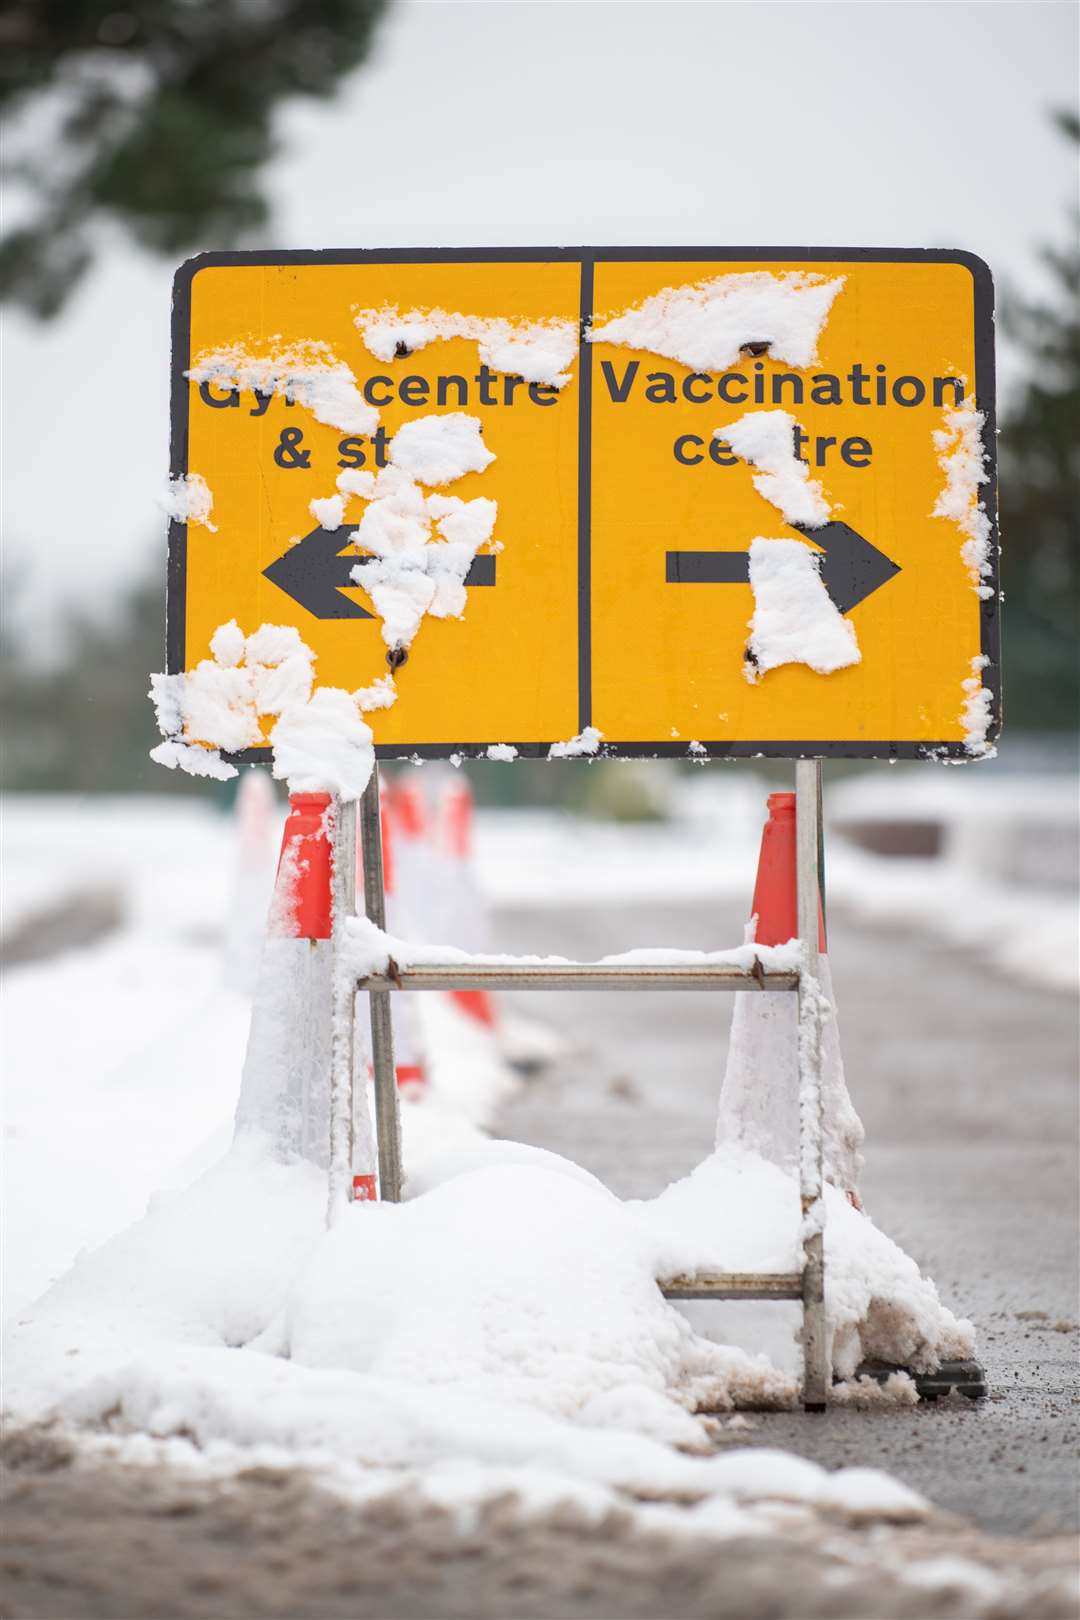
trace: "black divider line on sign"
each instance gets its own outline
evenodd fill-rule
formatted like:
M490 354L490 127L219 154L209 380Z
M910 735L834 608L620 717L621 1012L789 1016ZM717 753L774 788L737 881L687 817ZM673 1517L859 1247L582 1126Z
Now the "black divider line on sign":
M591 524L592 348L589 337L593 311L594 261L583 254L581 261L580 298L578 475L578 731L582 733L592 720L591 619Z

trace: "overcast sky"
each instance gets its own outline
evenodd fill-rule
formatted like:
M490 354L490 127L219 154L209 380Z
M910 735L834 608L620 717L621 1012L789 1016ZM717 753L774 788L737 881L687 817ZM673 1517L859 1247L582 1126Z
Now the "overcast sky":
M545 0L396 0L374 56L333 103L293 104L280 117L281 156L270 176L276 224L257 245L344 247L471 244L785 244L965 247L986 258L1000 283L1038 287L1037 243L1060 234L1076 178L1074 157L1048 122L1048 108L1076 105L1078 11L1072 3L761 3ZM121 586L164 565L164 522L153 502L167 471L168 325L172 265L147 258L117 238L62 318L47 326L7 316L4 409L6 577L19 576L46 637L66 600L106 607Z

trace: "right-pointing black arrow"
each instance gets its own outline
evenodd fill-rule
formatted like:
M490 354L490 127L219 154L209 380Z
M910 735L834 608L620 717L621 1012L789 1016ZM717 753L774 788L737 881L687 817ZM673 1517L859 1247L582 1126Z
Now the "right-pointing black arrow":
M897 565L849 526L841 522L831 522L816 528L798 524L789 525L821 548L820 573L830 598L841 614L847 613L901 570ZM666 555L666 582L671 583L747 583L749 579L749 551L669 551Z

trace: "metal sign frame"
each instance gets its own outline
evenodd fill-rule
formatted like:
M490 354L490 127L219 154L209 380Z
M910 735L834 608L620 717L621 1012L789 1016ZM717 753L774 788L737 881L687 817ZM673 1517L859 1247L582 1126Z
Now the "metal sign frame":
M818 929L820 834L820 761L796 762L796 838L797 914L802 966L793 972L748 971L721 965L483 963L419 967L395 964L392 972L355 979L346 971L337 973L330 1127L330 1218L353 1194L353 1135L356 1099L365 1095L367 1083L356 1075L356 995L366 991L369 1003L379 1198L400 1202L403 1182L399 1101L394 1058L390 996L401 991L447 991L463 989L786 992L798 995L799 1183L801 1214L801 1265L797 1271L668 1278L659 1284L666 1298L681 1300L798 1300L803 1309L803 1406L808 1411L825 1411L832 1382L825 1308L822 1027L826 1009L818 983ZM385 924L379 772L376 765L358 809L365 915L381 931ZM357 805L337 803L333 819L335 850L334 936L339 951L345 944L346 918L355 914Z
M974 287L975 398L985 418L982 439L989 476L980 498L991 525L992 594L980 602L980 652L986 663L980 679L990 694L993 719L986 741L993 741L1000 727L1000 606L997 575L996 432L992 276L985 262L963 250L899 248L891 249L819 247L649 247L594 247L313 250L207 252L188 261L176 273L172 313L171 472L174 478L188 473L188 416L192 282L201 270L214 267L394 264L575 263L581 266L578 429L578 730L593 724L591 680L591 450L593 347L584 337L593 313L594 266L603 262L774 262L959 264L971 271ZM757 742L701 737L702 758L970 758L963 741L915 742L881 738L855 742L792 739ZM167 585L167 670L177 673L185 668L187 525L180 520L170 522ZM483 757L490 741L510 742L521 758L543 758L559 737L536 743L505 738L479 743L375 744L381 759ZM686 743L667 738L649 742L603 742L600 756L638 758L686 758ZM233 763L256 763L270 759L268 744L224 755Z

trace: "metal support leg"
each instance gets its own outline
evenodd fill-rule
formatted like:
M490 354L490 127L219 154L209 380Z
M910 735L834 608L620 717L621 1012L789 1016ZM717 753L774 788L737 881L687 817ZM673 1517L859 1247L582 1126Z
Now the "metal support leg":
M370 990L369 994L372 1059L374 1079L380 1198L395 1202L401 1200L402 1172L399 1101L396 1080L389 990ZM385 906L380 807L379 772L376 764L360 804L360 827L363 871L365 915L377 928L385 929Z
M331 1051L329 1187L328 1224L352 1196L354 1048L356 985L340 958L347 919L355 914L356 874L356 803L333 801L332 935L333 939L333 1017Z
M821 761L815 761L816 769L816 782L818 853L818 885L821 909L822 930L825 938L825 949L828 950L828 916L823 804L822 780L823 774Z
M803 1301L804 1407L809 1411L825 1410L830 1380L830 1362L824 1302L824 1242L821 994L818 981L819 933L820 761L796 761L796 843L798 928L803 950L804 979L799 992L800 1189L803 1241Z

